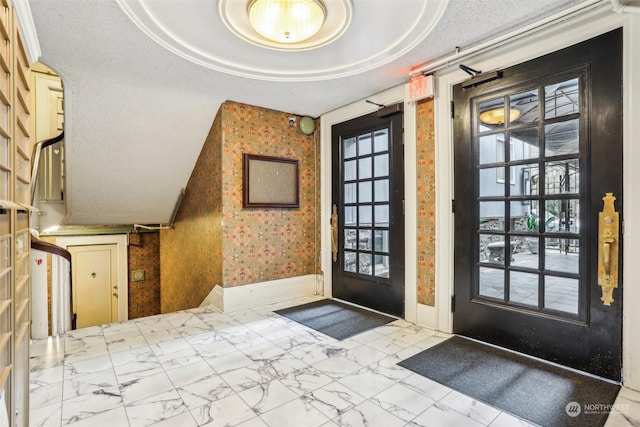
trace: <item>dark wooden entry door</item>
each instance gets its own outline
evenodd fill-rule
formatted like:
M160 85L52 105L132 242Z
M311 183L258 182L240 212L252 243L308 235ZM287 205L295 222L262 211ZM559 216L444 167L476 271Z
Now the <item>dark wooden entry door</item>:
M404 225L403 202L404 193L403 166L403 114L399 113L381 117L377 112L332 126L332 206L333 210L332 223L333 264L332 275L332 292L335 297L383 312L401 317L404 315Z
M599 213L606 193L614 193L616 210L622 210L622 31L617 30L582 43L502 71L502 78L477 86L461 84L454 87L455 189L455 293L454 332L532 355L614 380L621 379L622 319L622 282L614 291L611 306L604 305L598 277L598 262L603 260L603 245L599 237ZM621 233L615 243L622 255ZM620 258L617 273L622 278Z

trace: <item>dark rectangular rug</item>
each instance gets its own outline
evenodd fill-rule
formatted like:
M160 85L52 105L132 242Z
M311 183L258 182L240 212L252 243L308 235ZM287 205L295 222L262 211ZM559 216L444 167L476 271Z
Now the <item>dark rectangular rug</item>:
M276 311L274 312L338 340L342 340L396 320L395 318L330 299L325 299Z
M466 395L533 423L548 427L578 426L582 427L603 426L613 403L620 389L618 385L532 358L461 337L455 336L397 364L403 367Z

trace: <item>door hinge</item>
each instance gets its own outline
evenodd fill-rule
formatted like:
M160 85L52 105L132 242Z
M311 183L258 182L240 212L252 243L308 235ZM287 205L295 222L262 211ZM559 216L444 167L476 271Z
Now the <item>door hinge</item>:
M450 104L451 114L451 118L453 119L455 118L454 111L454 101L451 101Z
M456 204L455 199L453 199L451 205L451 209L452 213L455 213L456 208Z
M451 311L452 313L455 312L455 295L452 295L451 298Z

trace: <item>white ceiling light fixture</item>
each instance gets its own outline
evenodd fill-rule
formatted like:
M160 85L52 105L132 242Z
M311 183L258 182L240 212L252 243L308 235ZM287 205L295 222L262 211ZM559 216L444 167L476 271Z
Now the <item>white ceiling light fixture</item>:
M257 33L270 40L279 43L295 44L308 39L318 32L325 20L326 10L322 2L318 0L251 0L248 7L249 21Z
M218 6L220 17L229 30L239 37L253 44L277 50L307 50L324 46L338 39L347 29L351 22L352 12L351 0L251 0L247 2L230 0L218 0Z

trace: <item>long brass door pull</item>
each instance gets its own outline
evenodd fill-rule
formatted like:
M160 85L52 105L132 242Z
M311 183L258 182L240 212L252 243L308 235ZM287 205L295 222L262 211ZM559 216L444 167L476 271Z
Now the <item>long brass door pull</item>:
M598 263L598 283L602 290L602 294L601 299L604 305L609 306L614 300L612 296L614 289L618 287L618 265L619 243L619 214L615 211L614 202L616 199L612 193L607 193L603 198L604 204L602 212L599 213L599 225L598 244L599 248Z
M337 262L338 246L338 227L339 229L338 220L337 207L334 203L332 210L331 223L331 242L332 246L333 262Z

